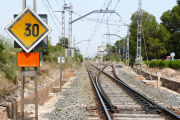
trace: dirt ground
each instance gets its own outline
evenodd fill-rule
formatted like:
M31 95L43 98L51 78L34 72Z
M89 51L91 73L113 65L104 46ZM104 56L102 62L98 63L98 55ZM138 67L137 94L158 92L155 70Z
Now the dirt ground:
M180 70L175 70L171 68L165 68L161 69L157 68L149 68L147 65L143 64L142 65L142 70L146 71L154 75L156 75L157 70L158 71L161 72L162 77L167 78L174 81L179 81L180 83Z

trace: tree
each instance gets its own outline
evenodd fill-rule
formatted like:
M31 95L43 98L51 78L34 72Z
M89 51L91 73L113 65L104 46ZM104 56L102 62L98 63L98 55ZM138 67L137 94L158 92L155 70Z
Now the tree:
M80 53L79 56L80 62L83 62L83 57Z
M180 0L177 0L177 4L180 5Z
M5 48L4 49L3 39L0 38L0 63L4 63L2 64L6 63L6 59L4 54L3 53L3 52Z
M122 56L123 46L126 46L126 40L124 39L120 39L122 40L117 40L115 44L115 45L117 49L117 52L118 54L120 49L120 53Z
M164 42L167 42L169 39L170 35L169 33L163 25L159 25L156 20L155 16L154 16L143 10L142 11L142 17L141 15L142 26L143 30L142 28L141 51L141 55L142 55L144 59L146 59L145 48L143 36L143 34L146 41L146 45L148 56L149 59L158 58L160 58L164 56L167 52L165 47ZM137 42L137 12L131 16L131 20L132 22L130 25L130 53L133 58L137 57L136 56Z
M51 56L50 55L52 47L51 42L51 37L49 37L48 40L48 48L39 48L39 50L43 52L43 59L46 61L51 61Z
M171 52L175 52L176 54L175 58L180 58L180 48L179 44L180 38L180 0L177 0L177 5L172 8L172 10L169 10L163 13L160 19L161 19L162 23L162 25L164 25L170 34L170 38L168 42L165 44L167 51L168 51L166 55L170 55Z
M110 54L112 47L112 45L108 44L106 46L107 54Z
M69 41L68 38L65 37L65 48L68 48L68 44L69 46L68 41ZM62 37L59 41L60 42L56 44L62 46Z

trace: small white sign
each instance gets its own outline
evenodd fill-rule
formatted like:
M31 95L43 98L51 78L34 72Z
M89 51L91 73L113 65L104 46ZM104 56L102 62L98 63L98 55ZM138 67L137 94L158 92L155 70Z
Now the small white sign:
M175 56L175 53L173 52L169 55L174 56Z
M158 77L158 82L157 80L158 84L158 88L160 88L160 82L161 72L158 71L156 74Z
M174 60L175 53L173 51L170 55L172 56L172 60Z
M157 74L158 77L161 77L161 72L158 71Z
M65 63L65 57L64 56L60 57L62 56L58 56L58 63L60 63L60 59L62 58L62 63Z

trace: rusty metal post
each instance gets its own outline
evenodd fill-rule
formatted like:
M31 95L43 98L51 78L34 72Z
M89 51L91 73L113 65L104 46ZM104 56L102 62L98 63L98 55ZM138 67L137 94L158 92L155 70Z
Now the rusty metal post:
M24 81L25 77L21 74L21 117L19 118L23 120L24 118L24 102L23 104L24 96ZM26 0L22 0L22 9L23 11L26 7ZM24 71L25 71L25 69L23 66L21 69L21 73ZM23 52L23 49L22 50Z
M25 77L21 74L21 119L23 120L24 116L24 101L23 103L24 99L24 81ZM25 71L25 67L22 67L21 70L21 72L24 72Z
M35 13L36 11L36 0L33 0L33 9Z
M22 9L23 11L26 7L26 0L22 0Z
M38 74L37 67L34 67L34 71L25 71L25 67L22 67L21 70L21 115L20 119L23 120L24 118L24 104L35 104L35 120L38 120ZM24 88L25 80L25 76L35 76L35 98L31 99L24 99ZM26 7L26 0L23 0L22 3L22 9L24 10ZM33 0L33 9L36 13L36 0ZM37 51L37 48L33 49L36 51ZM23 49L21 50L24 52L26 52Z
M60 93L62 90L62 56L60 56Z
M34 68L35 76L35 120L38 120L38 74L37 67Z

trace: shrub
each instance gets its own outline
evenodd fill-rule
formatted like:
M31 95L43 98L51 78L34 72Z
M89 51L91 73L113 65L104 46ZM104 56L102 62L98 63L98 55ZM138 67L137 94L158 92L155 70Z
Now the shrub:
M5 75L6 78L10 80L15 84L17 84L18 80L18 78L16 74L14 73L14 69L13 69L10 67L3 69L3 71Z
M180 69L180 61L174 61L170 60L172 61L149 61L149 67L155 67L160 68L164 68L168 67L174 69ZM146 64L148 63L146 62L145 62Z
M134 59L130 59L129 62L129 66L133 67L135 62L135 60Z
M126 60L125 58L122 62L125 64L126 64Z
M3 53L3 52L5 48L3 43L3 39L0 38L0 62L4 63L2 64L6 63L6 59L4 54Z

